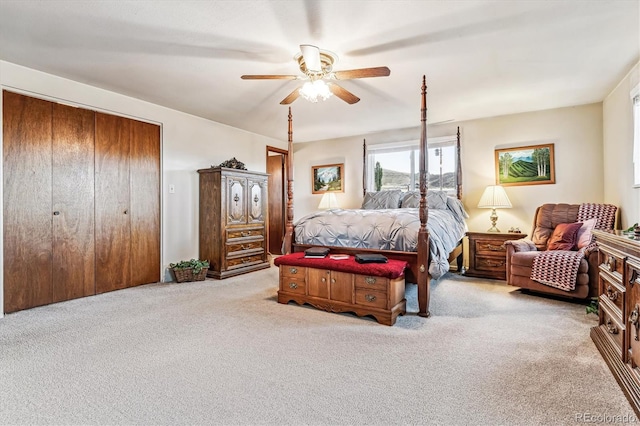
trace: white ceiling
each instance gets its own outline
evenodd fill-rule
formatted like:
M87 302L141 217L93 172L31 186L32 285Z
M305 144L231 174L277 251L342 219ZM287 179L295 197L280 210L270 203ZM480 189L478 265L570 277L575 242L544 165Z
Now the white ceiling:
M301 44L313 44L336 53L339 58L334 70L387 66L391 69L391 76L339 82L362 100L352 106L334 97L314 105L301 98L293 103L294 141L317 140L419 126L420 86L423 73L428 77L428 122L457 121L601 101L640 58L640 0L564 0L514 1L368 0L317 1L309 0L118 1L112 0L61 1L0 0L0 59L155 103L270 137L286 140L287 107L279 104L300 82L281 80L240 80L241 74L300 74L293 57Z

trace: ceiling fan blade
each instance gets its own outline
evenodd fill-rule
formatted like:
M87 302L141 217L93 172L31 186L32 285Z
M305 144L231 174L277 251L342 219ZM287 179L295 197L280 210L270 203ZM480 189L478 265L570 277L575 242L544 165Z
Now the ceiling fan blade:
M390 68L386 67L379 67L356 69L352 70L336 71L334 73L336 79L342 80L359 78L378 77L390 76Z
M306 69L310 72L314 73L318 73L322 71L322 67L320 55L320 50L318 47L311 45L300 45L301 52L305 63Z
M334 95L346 102L350 104L355 104L361 99L356 96L347 90L336 84L332 83L327 83L330 90Z
M270 79L268 80L275 79L294 80L298 78L297 76L291 75L243 75L242 74L241 79L251 80L260 79Z
M292 103L293 102L300 96L299 91L300 88L297 88L292 92L279 103L282 105L287 105Z

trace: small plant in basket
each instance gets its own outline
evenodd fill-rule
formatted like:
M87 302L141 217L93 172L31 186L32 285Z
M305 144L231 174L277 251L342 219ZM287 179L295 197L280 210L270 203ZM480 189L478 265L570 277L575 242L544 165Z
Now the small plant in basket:
M204 280L209 267L209 262L206 260L192 259L188 261L180 261L176 263L170 263L169 266L175 275L177 282L200 281Z

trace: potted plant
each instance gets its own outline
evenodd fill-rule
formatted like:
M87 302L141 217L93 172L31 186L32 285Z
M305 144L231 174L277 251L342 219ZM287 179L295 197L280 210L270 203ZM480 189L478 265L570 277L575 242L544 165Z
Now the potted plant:
M170 263L169 266L175 275L177 283L192 281L202 281L205 279L209 266L209 262L206 260L192 259L187 261L183 260L176 263Z

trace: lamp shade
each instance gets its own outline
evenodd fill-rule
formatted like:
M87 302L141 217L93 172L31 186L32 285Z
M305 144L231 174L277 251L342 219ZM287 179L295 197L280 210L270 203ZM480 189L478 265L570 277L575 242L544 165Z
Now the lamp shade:
M491 185L487 186L482 195L478 204L478 208L511 208L512 205L503 187L498 185Z
M322 197L320 202L318 206L319 209L326 209L339 208L339 207L336 196L333 192L325 192Z

